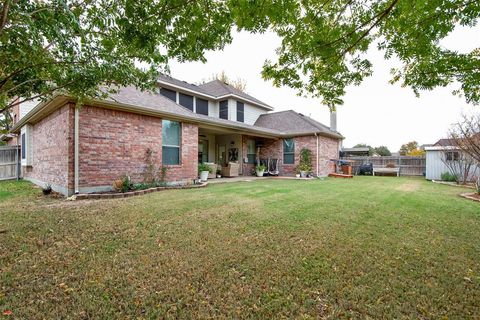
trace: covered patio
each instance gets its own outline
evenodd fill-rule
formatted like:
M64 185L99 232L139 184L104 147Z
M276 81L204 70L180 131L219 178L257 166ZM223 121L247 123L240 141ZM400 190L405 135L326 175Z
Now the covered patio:
M208 165L213 169L208 178L213 180L218 176L232 178L242 176L253 177L255 165L259 162L263 164L268 159L275 159L277 169L281 159L276 151L275 154L270 146L275 145L280 142L279 138L260 136L253 136L244 132L240 132L231 130L220 130L217 128L210 128L200 127L198 138L198 163L204 163ZM278 176L278 168L276 173Z

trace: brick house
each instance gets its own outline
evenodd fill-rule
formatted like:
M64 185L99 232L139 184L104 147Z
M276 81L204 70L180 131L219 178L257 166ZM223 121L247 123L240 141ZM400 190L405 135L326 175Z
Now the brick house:
M166 76L161 76L158 81L159 93L142 92L132 87L122 88L107 99L90 100L77 108L74 100L68 96L58 95L47 101L38 104L22 115L13 110L15 121L11 134L16 134L22 150L22 177L40 186L50 184L54 190L67 195L111 190L113 181L125 174L129 174L133 181L141 182L150 163L146 160L147 149L153 155L150 161L157 167L167 167L166 180L171 184L181 184L190 183L197 178L197 166L199 162L215 163L220 166L238 162L239 175L251 175L257 159L276 159L278 175L293 175L299 162L300 149L305 148L311 149L313 174L317 176L327 176L333 169L330 159L337 158L342 137L336 130L292 110L273 113L272 107L245 93L217 80L201 85L194 85Z

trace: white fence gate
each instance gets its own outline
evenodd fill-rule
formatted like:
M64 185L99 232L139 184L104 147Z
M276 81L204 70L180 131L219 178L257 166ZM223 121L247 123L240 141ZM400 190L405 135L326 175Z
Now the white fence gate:
M0 180L18 179L20 175L20 150L19 146L0 146Z

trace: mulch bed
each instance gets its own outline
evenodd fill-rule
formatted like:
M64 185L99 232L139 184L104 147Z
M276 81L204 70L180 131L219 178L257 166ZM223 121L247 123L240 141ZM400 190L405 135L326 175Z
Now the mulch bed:
M475 201L480 202L480 194L476 193L463 193L459 195L461 196L461 197Z
M75 200L96 199L115 199L128 197L137 196L159 191L177 189L188 189L201 188L206 187L209 183L204 183L200 184L181 186L161 187L157 187L141 190L131 191L122 193L120 192L96 193L80 194L75 195L67 199Z
M465 185L459 184L455 182L449 182L436 180L432 180L433 183L441 184L456 187L461 187L466 188L475 189L475 185L473 183L469 183Z

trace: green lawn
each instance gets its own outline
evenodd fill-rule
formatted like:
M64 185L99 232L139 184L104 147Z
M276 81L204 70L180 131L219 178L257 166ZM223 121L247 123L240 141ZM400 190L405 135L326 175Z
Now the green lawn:
M42 196L40 190L25 182L0 182L0 312L11 310L14 317L27 319L72 318L272 318L359 318L480 319L480 204L457 196L463 189L436 184L419 179L380 177L356 177L352 179L328 179L320 181L270 180L213 185L203 189L173 190L118 200L100 200L71 202Z

